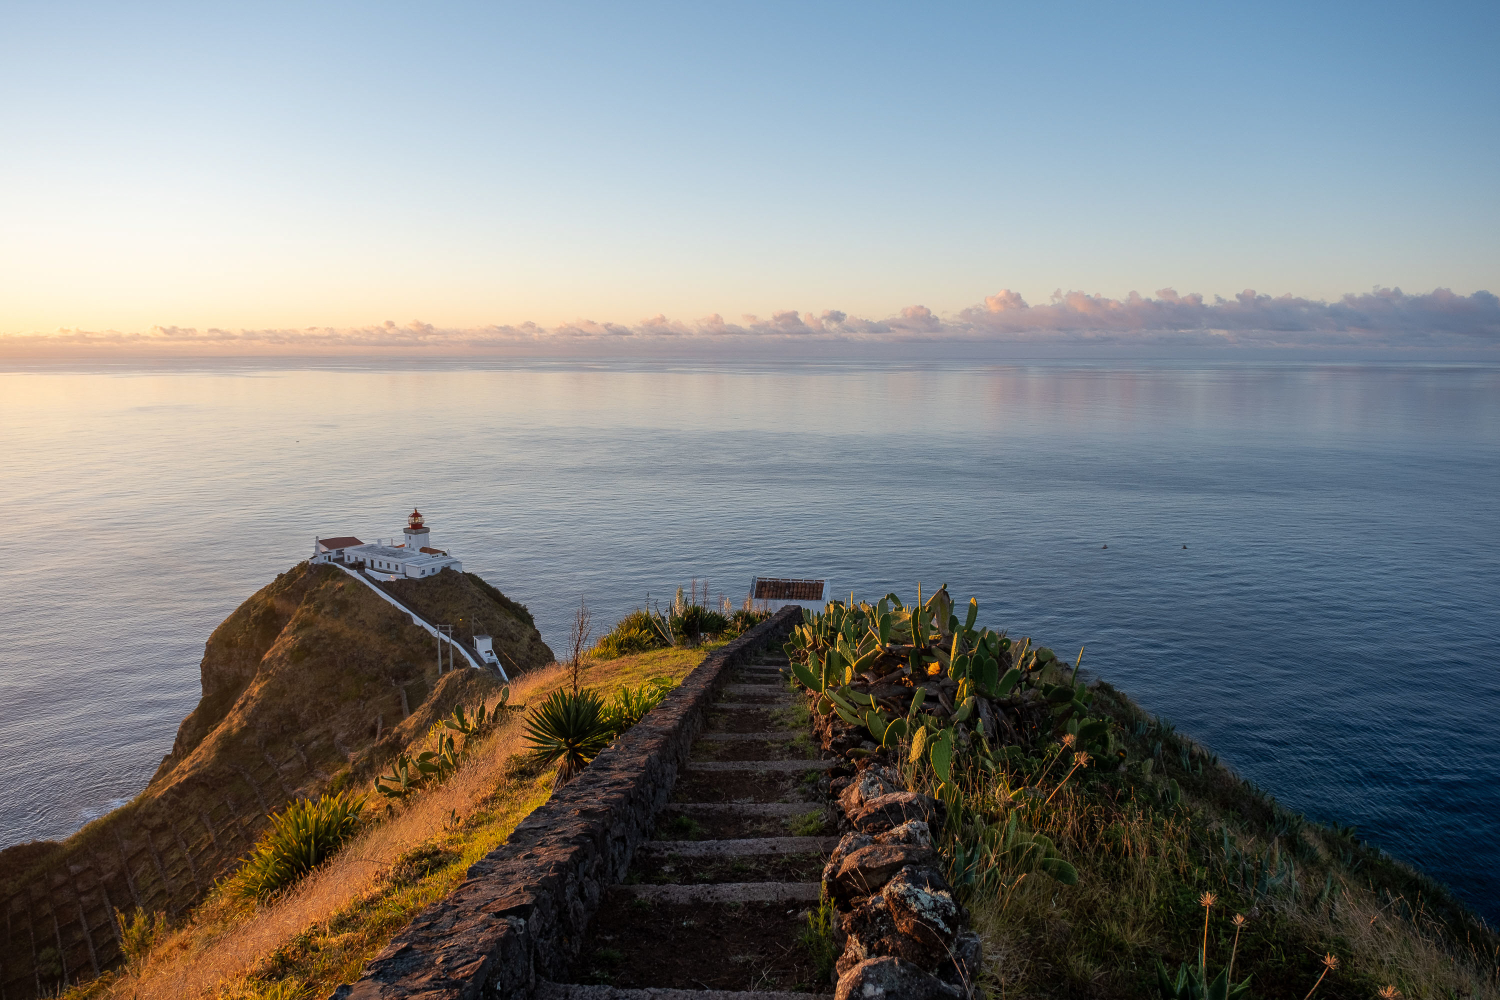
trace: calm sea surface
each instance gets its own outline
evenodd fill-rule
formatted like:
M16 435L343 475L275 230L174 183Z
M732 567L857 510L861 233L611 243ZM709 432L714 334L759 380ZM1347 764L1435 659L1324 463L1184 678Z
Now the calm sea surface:
M434 540L532 610L554 649L581 594L604 623L695 578L738 601L752 575L819 574L865 597L947 582L958 598L979 597L983 621L1084 657L1084 664L1212 747L1244 775L1311 817L1356 824L1365 837L1447 881L1493 921L1500 919L1500 371L1492 366L1184 366L1119 363L964 368L467 366L134 368L0 372L0 499L7 542L0 565L0 750L11 778L0 796L0 844L63 836L141 789L199 695L198 662L208 633L246 597L309 553L315 534L395 535L413 504L428 513Z

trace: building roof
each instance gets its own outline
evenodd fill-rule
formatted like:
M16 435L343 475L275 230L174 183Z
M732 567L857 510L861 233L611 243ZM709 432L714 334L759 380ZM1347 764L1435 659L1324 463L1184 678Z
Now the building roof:
M753 599L762 600L816 601L822 599L825 580L815 580L771 578L758 578L754 580Z
M329 550L341 549L364 544L361 540L353 536L341 536L330 538L323 538L318 540L318 544L323 548Z

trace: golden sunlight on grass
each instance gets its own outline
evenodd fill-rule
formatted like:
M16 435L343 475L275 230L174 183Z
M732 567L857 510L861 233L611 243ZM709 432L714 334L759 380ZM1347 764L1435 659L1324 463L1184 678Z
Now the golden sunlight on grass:
M386 813L385 801L368 788L367 816L376 817L344 850L285 895L264 906L215 890L185 923L169 931L146 957L131 969L73 989L67 996L154 1000L191 1000L211 996L284 1000L322 995L357 976L364 964L425 905L446 895L461 882L470 866L506 840L519 822L550 796L552 774L525 765L524 712L506 713L497 729L478 743L451 779ZM706 647L695 650L670 649L586 664L584 683L605 693L660 677L680 680L704 658ZM555 664L521 677L511 685L511 707L532 704L569 682L567 669Z

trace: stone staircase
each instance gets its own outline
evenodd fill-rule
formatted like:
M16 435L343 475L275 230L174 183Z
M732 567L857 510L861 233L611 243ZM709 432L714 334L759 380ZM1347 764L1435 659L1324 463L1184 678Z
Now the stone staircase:
M838 761L821 758L798 699L788 690L785 658L779 653L765 653L742 666L726 685L659 821L654 839L637 849L625 880L606 891L566 983L542 983L535 996L544 1000L731 1000L786 1000L832 989L799 939L806 926L804 914L819 904L822 867L838 840L826 804L824 773Z

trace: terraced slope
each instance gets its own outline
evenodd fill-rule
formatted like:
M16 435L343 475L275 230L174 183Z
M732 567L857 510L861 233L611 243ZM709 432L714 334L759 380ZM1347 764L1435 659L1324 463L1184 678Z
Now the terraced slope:
M822 758L811 740L801 704L785 687L786 660L778 653L762 655L743 666L725 688L659 822L655 838L637 850L626 878L606 892L568 983L543 983L536 996L544 1000L669 1000L677 990L690 992L695 1000L774 1000L832 990L797 939L805 926L803 914L819 902L822 866L835 843L820 780L836 760Z

